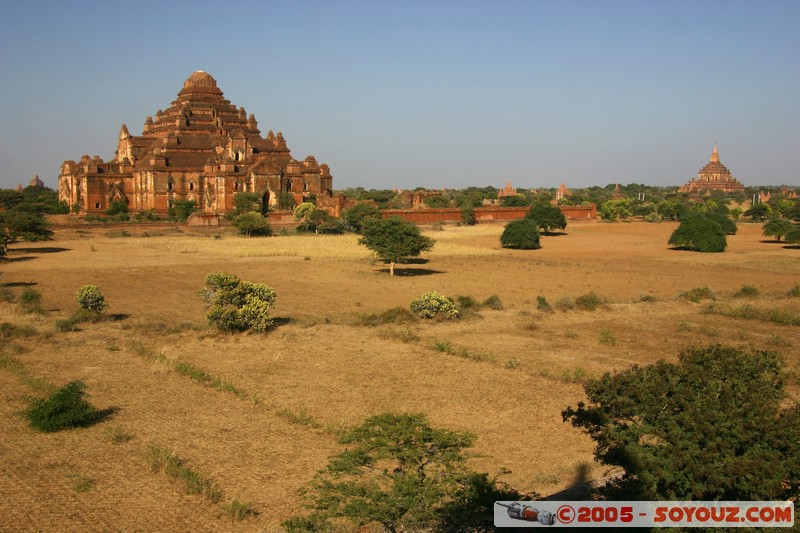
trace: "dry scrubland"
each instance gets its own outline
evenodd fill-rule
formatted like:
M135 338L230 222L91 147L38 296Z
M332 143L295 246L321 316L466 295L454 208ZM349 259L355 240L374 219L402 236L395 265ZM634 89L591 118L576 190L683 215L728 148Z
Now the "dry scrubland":
M800 251L761 241L760 226L742 225L724 254L702 254L669 250L665 244L675 224L570 224L567 235L544 237L541 251L514 251L499 249L500 226L444 229L427 233L438 241L426 264L403 265L394 279L350 236L285 236L247 240L223 231L205 234L185 228L130 229L59 230L53 242L15 246L3 266L3 284L17 296L26 284L42 293L43 314L24 314L16 303L0 303L0 319L32 334L6 339L0 381L0 478L0 530L272 531L306 504L295 493L338 449L336 430L386 410L424 412L435 426L471 431L478 436L472 467L493 473L510 468L504 479L518 490L549 494L569 486L582 463L591 463L591 476L600 477L604 469L592 463L592 441L560 420L560 410L583 399L582 379L664 358L673 361L686 346L719 342L779 350L794 371L799 367L800 327L708 314L709 300L693 303L677 296L695 287L709 286L723 306L750 305L800 314L800 299L785 296L800 280ZM196 296L207 274L220 269L276 288L278 326L268 334L221 335L206 328L202 301ZM50 434L35 433L18 414L34 391L32 376L57 385L83 378L94 405L119 409L112 417L90 428ZM364 326L361 316L399 306L430 290L482 300L497 294L505 307L459 321ZM225 491L219 504L183 492L179 484L163 473L152 471L143 454L149 445L165 446ZM112 321L81 325L80 331L56 332L54 322L73 313L75 288L88 283L100 285L109 303ZM551 304L592 291L608 300L595 311L537 311L536 297L543 294ZM235 522L223 508L234 499L248 503L259 514ZM751 299L733 298L743 284L757 287L761 295Z

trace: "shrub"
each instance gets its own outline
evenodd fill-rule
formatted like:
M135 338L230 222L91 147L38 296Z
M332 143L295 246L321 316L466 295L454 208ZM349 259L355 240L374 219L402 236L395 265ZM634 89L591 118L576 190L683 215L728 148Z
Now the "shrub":
M41 293L28 287L24 289L19 298L19 302L25 312L29 313L34 312L42 312L40 303L41 301Z
M396 307L387 310L379 314L370 313L361 315L359 320L361 325L370 326L375 326L387 324L403 324L416 322L417 320L416 316L406 309L401 307Z
M75 300L79 303L82 308L98 314L102 314L107 307L105 299L99 287L92 285L84 285L78 289L75 296Z
M523 219L514 221L506 225L504 230L500 238L501 245L505 248L520 249L537 249L541 248L539 231L537 222L531 219Z
M575 301L572 297L567 295L560 298L555 304L556 308L562 311L567 311L572 310L576 307Z
M674 231L667 244L705 253L723 252L727 245L725 233L719 224L699 213L691 213L684 216L678 228Z
M367 203L360 203L343 211L342 216L346 228L350 231L357 233L362 233L363 229L371 222L381 219L381 211L376 207Z
M695 303L697 303L704 299L716 300L716 297L713 292L709 287L697 287L687 291L683 292L678 297L689 300Z
M787 292L787 296L792 297L800 297L800 284L794 286Z
M643 219L645 222L654 223L659 223L663 222L663 217L657 213L653 212L651 212L644 216Z
M241 331L250 330L262 332L267 330L274 323L269 314L277 296L275 290L265 285L241 280L237 276L221 272L208 274L206 281L207 287L201 291L201 296L208 306L207 317L209 324L223 331Z
M537 309L541 311L549 312L553 311L550 305L546 299L544 295L538 295L537 298Z
M793 224L787 220L781 219L774 219L766 222L762 229L762 235L767 236L774 236L779 243L781 238L786 236L793 228Z
M412 312L421 318L430 319L436 317L450 319L459 317L459 313L453 300L434 291L423 294L418 298L411 301L410 306Z
M46 398L33 399L24 414L33 428L45 432L53 432L65 429L89 426L100 419L101 413L84 398L85 385L80 379L69 383L56 391Z
M487 308L495 310L503 310L504 307L500 299L497 295L493 295L484 300L481 304L481 308Z
M579 309L584 310L593 311L599 306L605 304L605 299L601 297L601 296L594 292L591 292L580 296L575 300L575 304Z
M747 285L743 285L740 290L736 292L733 296L736 298L755 298L759 296L760 292L758 288L753 286Z

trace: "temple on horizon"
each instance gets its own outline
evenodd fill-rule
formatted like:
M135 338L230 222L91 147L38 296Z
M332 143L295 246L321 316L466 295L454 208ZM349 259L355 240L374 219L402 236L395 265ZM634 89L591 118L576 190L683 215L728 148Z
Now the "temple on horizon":
M731 192L744 191L744 186L736 179L733 176L728 168L720 162L719 155L716 143L715 142L710 160L698 173L696 177L691 179L687 184L679 188L679 192L688 192L697 193L715 190L721 190L727 192Z
M84 155L78 162L66 161L62 164L58 182L59 198L76 211L87 213L104 213L113 202L122 202L133 212L151 211L164 214L178 200L194 201L200 212L223 214L234 210L233 197L240 192L257 192L265 205L276 205L279 192L290 193L297 204L310 197L331 197L332 179L328 165L320 164L310 155L301 162L292 158L282 134L270 132L262 138L254 115L247 116L244 107L237 108L225 99L214 78L202 70L190 75L167 111L158 110L154 119L148 115L141 136L130 135L126 124L121 126L114 158L106 163L98 156Z

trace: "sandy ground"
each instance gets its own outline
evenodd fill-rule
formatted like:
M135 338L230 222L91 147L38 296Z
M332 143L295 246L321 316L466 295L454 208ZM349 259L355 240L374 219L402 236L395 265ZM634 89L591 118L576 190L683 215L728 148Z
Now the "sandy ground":
M322 239L282 237L244 241L223 231L221 237L185 229L131 230L132 237L108 230L60 230L53 242L15 245L1 268L6 289L18 296L26 285L42 293L43 314L24 314L17 303L0 303L0 321L35 328L36 335L5 340L5 353L22 363L29 373L58 385L82 378L95 406L118 409L112 417L90 428L44 435L31 430L18 414L34 391L12 372L0 369L0 530L17 531L273 531L305 505L296 493L339 449L334 430L383 411L424 412L434 425L473 432L477 437L472 467L492 473L511 469L503 479L519 490L548 494L569 486L581 464L590 463L594 477L605 471L592 461L592 441L560 420L562 409L583 399L582 379L661 359L673 360L688 345L721 343L779 350L791 369L799 369L800 327L726 318L704 312L709 302L691 303L677 296L694 287L710 287L721 302L800 311L800 299L785 296L800 280L800 250L762 241L760 226L742 224L723 254L700 254L668 249L666 243L675 224L581 224L570 225L566 235L544 237L541 251L514 251L498 248L499 227L454 228L428 232L438 243L422 264L403 265L393 279L349 236ZM267 334L220 335L205 327L203 304L197 295L206 275L220 269L276 288L279 326ZM358 317L400 306L428 290L482 300L497 294L505 307L459 321L366 327ZM259 514L238 523L221 506L182 492L180 486L162 473L153 473L142 454L150 444L166 446L225 490L225 501L247 501ZM75 289L89 283L101 286L114 320L82 325L79 332L56 332L54 322L73 313ZM592 291L608 300L596 311L538 311L535 298L542 294L551 304ZM206 387L174 371L174 361L188 362L240 389L240 396ZM744 285L756 286L762 294L751 301L732 297ZM435 351L433 343L447 343L470 358ZM131 436L126 442L113 442L110 431Z

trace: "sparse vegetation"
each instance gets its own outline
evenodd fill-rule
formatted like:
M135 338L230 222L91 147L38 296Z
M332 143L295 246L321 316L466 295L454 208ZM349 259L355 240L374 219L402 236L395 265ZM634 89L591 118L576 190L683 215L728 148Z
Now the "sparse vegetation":
M19 296L19 302L22 308L25 313L42 313L43 311L41 307L41 293L29 287L26 287Z
M606 303L605 299L593 291L575 298L575 305L579 310L594 311L598 307Z
M756 287L749 285L744 285L733 295L735 299L736 298L758 298L760 295L760 290Z
M739 318L751 320L756 320L764 322L770 322L782 325L796 326L800 325L800 314L792 311L779 308L767 308L757 307L751 304L746 304L739 306L731 307L723 305L713 304L706 309L706 313L717 314L733 318Z
M536 299L537 299L537 310L548 312L552 312L552 308L545 297L542 295L538 295Z
M610 330L606 329L602 329L599 334L599 343L609 346L617 346L617 339Z
M503 310L504 307L500 299L497 295L493 295L485 299L481 304L480 308L486 308L494 310Z
M145 458L153 472L162 472L176 481L180 483L185 493L190 494L199 494L212 503L218 503L224 498L224 492L217 484L198 471L187 466L184 461L166 447L150 444L145 451Z
M706 299L711 300L716 300L716 297L712 290L708 287L695 287L688 291L680 293L679 297L690 301L696 303L698 303L702 300Z

